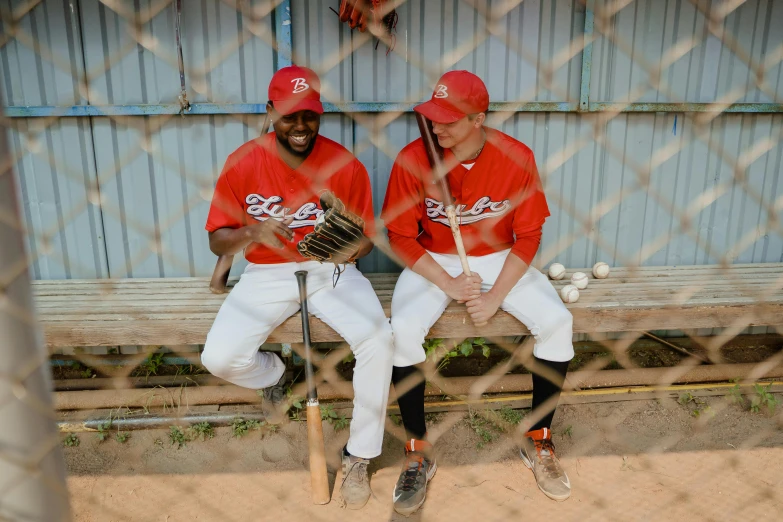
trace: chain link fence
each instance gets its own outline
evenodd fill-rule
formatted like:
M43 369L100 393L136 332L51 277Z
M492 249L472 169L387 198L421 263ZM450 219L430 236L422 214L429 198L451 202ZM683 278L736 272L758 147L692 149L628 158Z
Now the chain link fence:
M208 285L215 261L203 229L215 182L228 154L260 133L264 118L267 86L275 70L291 63L312 67L322 80L322 134L342 143L368 167L378 217L392 163L402 147L419 136L411 108L428 97L443 71L466 68L483 77L492 101L487 122L532 147L551 212L534 266L545 272L553 263L565 264L567 278L551 282L560 292L572 274L603 260L612 267L608 279L591 279L572 309L576 352L552 430L575 493L566 503L554 503L536 491L534 479L515 454L519 438L541 412L530 411L533 337L506 314L485 331L445 322L426 343L427 419L441 467L419 516L424 519L525 516L533 513L565 519L672 519L724 520L773 514L781 510L781 411L783 276L783 189L781 184L783 117L783 3L771 1L647 0L484 0L364 2L384 20L353 31L335 15L339 1L8 0L1 2L0 65L5 100L0 139L0 340L0 415L6 427L0 437L0 518L11 520L224 520L314 516L328 521L346 516L334 503L322 508L308 503L306 431L299 417L304 386L294 317L261 348L282 351L294 384L289 392L291 422L278 426L264 422L258 393L230 385L203 370L198 353L223 297L209 294ZM313 319L330 477L339 481L338 451L346 439L352 399L350 348ZM357 517L394 519L391 498L405 435L391 402L383 454L371 468L374 498ZM373 254L359 261L387 310L400 267L382 232ZM459 318L465 306L452 304L446 313ZM237 258L231 274L237 276L247 263Z

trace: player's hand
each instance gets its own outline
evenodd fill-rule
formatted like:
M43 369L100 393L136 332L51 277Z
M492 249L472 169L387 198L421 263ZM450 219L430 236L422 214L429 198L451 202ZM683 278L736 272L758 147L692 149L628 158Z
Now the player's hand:
M484 326L497 312L503 301L490 292L481 294L478 298L466 302L467 310L475 326Z
M293 238L293 232L288 226L293 220L293 216L289 216L281 221L271 218L261 222L247 226L247 232L252 242L262 244L271 247L281 249L285 247L284 243L279 238L289 241Z
M461 303L469 301L478 298L481 294L481 285L482 279L479 274L474 272L470 277L463 274L450 279L442 289L449 297Z

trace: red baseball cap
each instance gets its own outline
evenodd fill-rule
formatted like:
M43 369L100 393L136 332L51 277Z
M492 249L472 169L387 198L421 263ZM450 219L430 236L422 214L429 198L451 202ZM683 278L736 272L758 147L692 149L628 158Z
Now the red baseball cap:
M467 115L485 112L489 109L489 94L483 81L473 73L463 70L446 72L437 83L430 100L415 107L414 110L422 114L434 123L440 123L444 124L456 122Z
M308 68L293 65L278 70L273 76L268 89L268 99L273 102L275 110L281 114L286 115L303 110L310 110L320 114L324 112L320 97L320 81L315 72Z

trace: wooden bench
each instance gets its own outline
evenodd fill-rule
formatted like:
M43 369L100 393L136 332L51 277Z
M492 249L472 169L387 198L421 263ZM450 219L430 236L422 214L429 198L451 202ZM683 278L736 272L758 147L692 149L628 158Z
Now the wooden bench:
M734 265L727 269L709 266L613 268L609 279L590 279L589 287L582 291L579 301L568 306L574 316L574 332L610 332L708 328L712 327L783 325L783 263ZM84 280L35 281L32 285L38 315L48 347L90 346L203 344L225 295L213 294L208 287L210 278L168 278L164 279ZM530 333L519 321L501 310L484 328L473 327L463 305L451 304L429 332L429 337L456 338L479 336L514 336ZM301 343L301 318L296 314L275 330L267 342ZM372 274L368 276L388 315L397 274ZM334 331L316 318L312 318L311 326L313 342L332 342L342 340ZM551 282L558 289L567 284L566 280ZM346 308L346 313L360 313Z

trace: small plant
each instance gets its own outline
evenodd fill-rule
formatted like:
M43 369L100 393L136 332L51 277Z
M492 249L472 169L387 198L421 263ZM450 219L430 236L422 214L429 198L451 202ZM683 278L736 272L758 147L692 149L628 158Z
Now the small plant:
M402 420L400 415L392 414L390 414L390 418L391 422L397 426L402 426Z
M443 419L444 415L443 413L430 412L432 413L426 413L425 416L425 420L427 424L437 424Z
M740 380L735 378L730 381L734 383L733 387L729 389L728 399L732 402L738 404L743 407L745 401L743 395L742 395L740 386L738 382Z
M751 398L751 406L750 408L753 413L759 413L762 407L766 407L771 416L780 402L768 391L771 384L766 386L757 383L754 386L755 395Z
M563 430L562 435L571 438L573 433L573 427L570 425Z
M149 355L139 366L139 371L145 374L145 377L149 377L151 375L156 375L162 365L163 365L164 353L160 352L156 352Z
M482 414L471 410L468 415L467 419L469 425L478 436L480 440L476 445L477 449L481 449L487 444L497 439L498 435L504 431L503 428L494 423L487 415L486 413Z
M679 404L684 406L691 402L696 402L696 400L692 394L688 392L688 393L681 394L678 400Z
M336 432L349 427L350 422L344 414L338 414L334 409L333 405L330 404L321 406L321 417L332 425Z
M76 447L80 445L80 440L77 435L73 433L69 433L63 440L63 445L67 447Z
M109 438L109 432L112 425L111 420L101 423L98 427L98 431L96 435L99 441L102 442Z
M714 418L716 414L714 410L708 405L703 408L699 409L699 408L695 409L692 413L693 416L699 418L705 418L709 419Z
M186 434L182 428L178 426L170 426L169 438L172 445L177 444L177 449L179 449L186 445L188 438Z
M524 417L524 415L522 412L513 409L508 406L503 406L498 413L501 419L510 424L515 426L519 424Z
M188 428L188 433L190 440L194 440L198 438L202 441L213 438L215 434L213 426L208 422L204 421L196 424Z
M90 368L85 368L84 370L80 371L80 376L83 378L89 378L94 377L93 370Z
M437 367L438 371L447 366L452 359L461 355L467 357L473 354L476 348L481 348L483 356L488 358L491 351L490 347L486 344L486 340L480 336L476 338L469 338L459 343L455 342L449 347L446 346L445 340L440 338L428 339L422 345L425 351L426 358L433 361L440 359L440 362Z
M291 419L297 421L301 420L301 413L304 408L304 404L305 398L298 396L294 396L290 386L286 391L287 396L290 404L289 413Z
M124 432L120 432L116 433L115 438L118 443L125 443L130 437L130 433Z
M260 421L251 419L246 419L238 417L233 420L231 425L233 436L237 438L240 438L248 433L252 430L257 430L261 428L262 424Z

